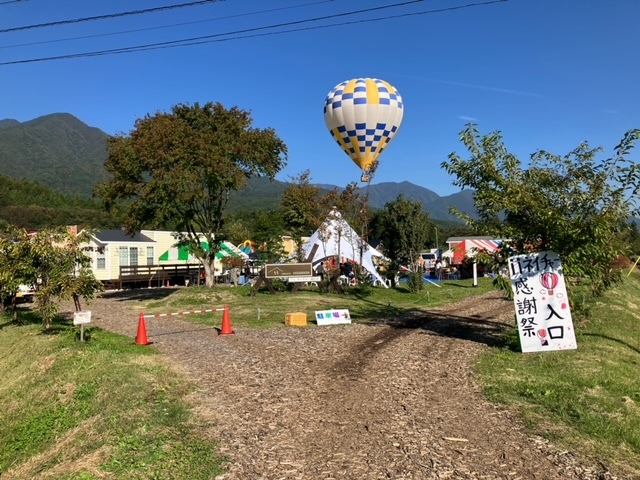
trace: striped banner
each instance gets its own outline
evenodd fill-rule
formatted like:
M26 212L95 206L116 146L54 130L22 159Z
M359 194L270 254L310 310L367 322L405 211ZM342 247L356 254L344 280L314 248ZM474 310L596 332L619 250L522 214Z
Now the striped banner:
M172 313L158 314L153 314L149 315L145 314L143 315L145 319L152 318L165 317L185 315L191 314L202 313L210 313L223 312L225 308L216 308L214 309L184 311Z

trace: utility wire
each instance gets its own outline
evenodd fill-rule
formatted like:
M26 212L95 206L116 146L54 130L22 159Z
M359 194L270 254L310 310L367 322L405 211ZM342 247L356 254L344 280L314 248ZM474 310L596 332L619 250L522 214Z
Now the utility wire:
M266 26L252 28L224 33L181 39L142 45L105 50L75 54L71 54L32 60L18 61L15 63L29 63L33 61L55 60L66 58L75 58L87 56L105 55L115 53L124 53L130 51L147 50L175 46L179 46L184 42L190 42L238 34L293 25L358 14L417 3L423 2L425 0L409 0L409 1L388 5L354 11L307 19ZM11 64L10 62L5 64Z
M5 0L7 1L2 1L1 0L0 5L4 5L8 4L21 2L24 1L28 1L26 0Z
M345 13L260 27L186 39L114 49L31 59L2 62L0 66L48 61L115 54L198 45L209 43L237 40L256 37L278 35L288 33L328 28L340 26L382 21L392 19L445 12L506 2L510 0L491 0L487 1L410 13L393 15L369 19L364 19L318 26L306 27L274 32L266 32L227 38L216 38L254 32L262 30L322 20L350 15L378 9L418 2L423 0L415 0L410 2L384 7Z
M291 6L231 15L209 19L199 20L144 28L121 31L73 37L51 40L45 40L36 42L8 45L0 45L0 49L12 48L44 44L57 43L67 41L79 40L132 33L169 28L223 20L234 18L258 15L280 11L304 7L326 3L332 3L336 0L322 0L319 1ZM24 0L11 0L14 1L26 1Z
M165 42L136 47L127 47L99 52L93 52L89 54L75 54L74 58L79 58L85 56L96 56L171 48L200 45L259 37L269 36L328 28L349 25L382 21L390 19L445 12L479 6L485 6L497 3L503 3L510 0L490 0L483 2L463 5L403 14L399 14L375 18L349 21L324 25L296 28L274 32L267 32L237 36L229 38L215 38L218 37L229 36L272 28L276 28L296 24L304 23L318 19L311 19L292 22L276 25L260 27L232 32L217 34L189 39ZM335 17L333 16L319 17L319 19L325 19ZM349 13L337 15L340 16L349 15ZM423 0L413 0L418 2ZM0 66L5 65L0 62Z
M60 25L69 24L120 17L150 13L154 12L201 5L225 0L199 0L188 3L178 4L131 11L80 18L37 24L16 27L0 30L0 33L5 33L32 29ZM20 0L12 0L15 1L22 1Z

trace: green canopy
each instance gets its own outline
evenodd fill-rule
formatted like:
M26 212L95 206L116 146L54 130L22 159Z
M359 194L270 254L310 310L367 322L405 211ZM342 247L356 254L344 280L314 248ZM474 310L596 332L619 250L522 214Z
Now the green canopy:
M191 252L191 247L187 245L188 246L172 247L163 253L158 259L160 261L197 261L196 257L193 256ZM220 246L220 250L216 253L216 257L219 261L228 256L236 258L249 258L246 254L229 242L223 242ZM210 250L208 242L201 242L201 246L206 251Z

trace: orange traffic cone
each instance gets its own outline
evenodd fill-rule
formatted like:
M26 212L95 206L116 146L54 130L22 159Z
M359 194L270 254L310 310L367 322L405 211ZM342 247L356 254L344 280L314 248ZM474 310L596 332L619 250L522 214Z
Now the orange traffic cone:
M225 305L224 308L221 329L219 333L221 335L230 335L234 334L231 324L229 310L228 305Z
M141 345L149 345L150 343L147 338L146 325L144 313L140 311L139 320L137 333L136 340L136 344Z

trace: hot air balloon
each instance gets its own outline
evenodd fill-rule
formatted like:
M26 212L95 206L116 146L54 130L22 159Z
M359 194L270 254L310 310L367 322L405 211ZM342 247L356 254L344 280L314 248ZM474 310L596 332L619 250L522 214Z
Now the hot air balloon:
M402 98L394 87L384 80L369 78L358 78L345 81L337 85L326 97L324 108L325 121L335 141L363 171L362 182L369 182L377 164L379 156L396 134L403 118L404 108Z
M557 274L552 272L546 272L541 275L540 281L543 287L547 289L549 295L553 295L553 289L557 286L559 278Z

